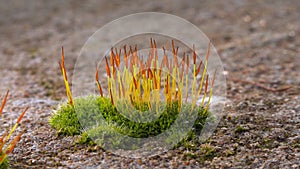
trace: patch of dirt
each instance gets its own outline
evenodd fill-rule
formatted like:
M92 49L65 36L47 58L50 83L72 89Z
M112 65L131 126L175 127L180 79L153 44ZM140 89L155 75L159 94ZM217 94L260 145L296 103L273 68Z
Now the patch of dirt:
M32 1L4 1L0 3L0 31L1 35L0 50L1 63L0 68L1 81L0 92L2 97L8 88L11 94L0 123L5 129L9 127L26 105L31 106L18 130L26 130L21 141L10 156L11 168L82 168L99 166L103 168L176 168L189 165L193 168L300 168L300 97L300 12L300 2L296 0L285 1L231 0L218 2L214 1L189 0L185 1L175 0L153 1L119 1L115 0L89 1ZM158 156L142 159L132 159L113 155L104 151L98 146L73 145L77 138L71 137L59 137L53 129L47 124L53 108L62 100L66 100L63 82L57 62L60 58L60 47L64 45L66 56L66 65L68 72L72 71L78 54L82 46L91 34L106 23L124 15L144 11L154 11L170 13L186 19L198 26L211 40L214 45L219 51L227 76L227 103L222 120L212 136L205 145L194 150L186 150L182 148L169 151ZM269 91L255 85L230 80L232 77L259 83L272 88L279 88L286 85L293 86L289 90L278 92Z

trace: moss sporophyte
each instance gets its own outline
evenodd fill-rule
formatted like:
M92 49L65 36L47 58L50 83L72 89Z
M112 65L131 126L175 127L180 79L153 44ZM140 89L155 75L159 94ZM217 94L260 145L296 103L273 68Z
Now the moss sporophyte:
M13 150L21 138L21 137L23 133L18 134L14 139L10 141L10 139L13 133L20 123L25 113L28 109L28 107L25 108L25 109L18 118L16 123L15 124L11 129L9 132L4 132L2 136L0 136L0 169L4 169L8 168L8 161L7 157ZM0 115L1 117L9 92L8 90L4 98L3 99L0 109Z
M208 110L211 99L216 72L211 80L207 71L208 61L210 53L210 43L206 52L205 61L197 60L198 57L194 47L191 53L191 58L186 54L179 56L178 47L175 47L174 41L171 42L171 54L169 55L164 47L162 47L163 52L159 52L155 40L150 39L150 47L147 59L139 55L137 46L133 47L124 45L122 49L111 48L109 57L105 56L105 62L107 89L104 90L99 80L99 71L97 65L95 73L95 82L99 92L98 96L89 96L73 99L68 80L64 62L64 52L62 48L62 59L59 64L64 80L68 102L60 105L49 121L52 126L58 130L60 134L71 135L86 133L91 136L97 132L105 130L109 132L113 130L130 137L143 138L158 135L173 125L177 117L182 113L186 116L196 112L197 116L194 126L195 131L201 131L206 119L211 115ZM98 127L90 127L88 131L80 125L79 120L81 113L89 114L90 120L99 120L102 116L109 125L104 127L97 123ZM76 110L75 114L75 107L83 107L82 112ZM192 78L188 75L191 70ZM89 109L84 109L85 105ZM91 105L97 105L92 108ZM191 85L191 90L188 89ZM159 116L156 116L158 112Z

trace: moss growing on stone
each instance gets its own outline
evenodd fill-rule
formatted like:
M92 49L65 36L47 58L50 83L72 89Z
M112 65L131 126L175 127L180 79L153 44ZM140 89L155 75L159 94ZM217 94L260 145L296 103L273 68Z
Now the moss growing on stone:
M90 96L73 99L64 63L64 52L62 47L62 53L60 67L64 80L68 102L59 106L55 114L51 117L50 122L51 126L57 129L59 134L68 135L75 135L84 133L81 138L80 143L90 142L92 140L101 145L104 140L115 147L121 144L126 145L132 141L131 137L139 142L144 138L152 138L160 134L164 133L164 139L157 141L164 141L167 145L182 144L187 141L194 139L197 133L200 133L204 124L210 115L208 110L212 96L214 83L216 76L216 71L211 79L207 71L208 61L210 53L210 42L207 49L205 60L199 60L195 48L190 51L193 55L186 55L184 51L184 55L178 58L178 47L176 47L173 40L171 44L172 50L172 55L168 56L164 46L162 46L164 53L161 57L157 49L156 42L151 37L150 42L149 55L146 60L140 55L136 47L129 46L128 49L125 44L123 49L111 48L110 57L105 57L105 64L107 83L107 93L104 94L99 78L99 73L98 66L96 66L95 77L95 81L99 91L99 96ZM143 145L139 143L132 146L140 146Z
M81 127L76 114L75 115L75 111L74 107L68 104L61 104L58 108L57 110L52 116L49 121L50 125L54 128L58 130L58 134L61 135L76 135L81 134Z
M172 104L165 105L164 109L159 116L155 120L143 122L133 121L129 119L124 115L118 112L117 108L112 104L108 98L96 96L88 96L75 99L74 101L74 105L72 106L67 103L61 104L49 120L50 125L54 128L58 130L58 134L63 135L82 135L78 143L88 143L91 141L90 137L95 137L99 136L99 133L103 133L102 139L92 140L101 145L104 139L111 139L109 136L115 132L135 138L145 138L155 136L169 129L172 125L176 125L175 122L181 112L182 119L188 119L193 113L197 113L193 128L183 140L179 144L181 145L190 140L195 139L196 133L200 133L203 126L210 113L201 108L195 108L194 112L186 111L179 111L177 101ZM137 114L142 111L147 117L147 106L142 106L142 108L136 112L131 112L131 114ZM119 140L114 138L111 142L112 144L117 145L121 142L126 142L126 140ZM174 140L178 135L178 131L174 131L174 135L169 136L169 140ZM84 124L83 127L79 124Z
M3 159L5 160L0 164L0 169L8 169L9 167L9 162L7 158ZM5 153L0 152L0 157Z

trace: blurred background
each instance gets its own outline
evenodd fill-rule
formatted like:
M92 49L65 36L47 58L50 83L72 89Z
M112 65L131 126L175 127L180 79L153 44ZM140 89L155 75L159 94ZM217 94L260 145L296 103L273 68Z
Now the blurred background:
M57 0L49 1L37 1L31 0L25 1L14 0L10 1L1 1L0 10L0 34L1 38L0 47L0 53L2 64L0 68L21 69L35 71L46 75L51 74L51 71L46 69L56 68L56 60L60 52L59 48L64 45L67 55L68 63L72 67L81 48L87 39L99 28L109 22L122 16L138 12L152 11L163 12L173 14L188 20L199 27L211 40L218 50L225 64L225 69L230 70L238 70L245 69L245 66L253 66L259 63L262 59L257 56L262 52L264 53L264 58L275 53L279 55L289 47L295 52L299 51L298 43L294 43L299 37L299 17L300 3L296 0L283 1L239 0L230 0L219 2L215 2L203 0L189 0L185 1L177 0L147 1L138 0L134 1L100 0L80 1L61 1ZM236 61L240 61L247 58L247 64L235 64ZM37 66L40 62L48 64ZM281 75L279 75L280 78L288 78ZM274 52L280 48L282 50Z

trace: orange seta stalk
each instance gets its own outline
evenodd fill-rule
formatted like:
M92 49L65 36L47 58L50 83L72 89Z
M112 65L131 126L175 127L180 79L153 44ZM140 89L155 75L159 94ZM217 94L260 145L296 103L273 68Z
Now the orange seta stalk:
M7 132L5 132L0 138L0 145L3 143L4 139L7 135Z
M15 130L19 124L23 117L25 113L29 108L30 107L26 107L24 111L22 112L17 121L13 128L11 129L9 133L4 142L4 145L6 143L11 136L12 134Z
M174 40L172 40L172 51L173 55L174 63L177 68L178 64L178 60L177 58L178 46L176 50L175 49Z
M123 48L124 52L124 58L125 66L128 70L128 58L127 53L126 46L125 44Z
M1 115L5 106L6 102L9 92L9 90L7 90L5 97L3 99L0 110L0 115Z
M19 141L20 140L23 133L22 133L15 137L13 141L12 141L6 146L4 150L3 149L4 145L7 143L10 138L12 134L20 123L25 114L25 113L28 109L28 107L25 108L25 109L18 118L16 123L10 131L9 133L5 132L0 138L0 152L2 155L0 157L0 164L2 164L4 160L5 160L9 153L10 154L12 152L16 145ZM3 108L6 102L6 99L8 95L8 91L7 93L1 107Z
M103 93L102 88L99 81L99 77L98 73L99 75L98 71L98 67L96 65L96 73L95 77L98 89L101 97L103 97Z
M19 133L21 134L17 134L19 135L14 138L14 139L7 148L7 150L5 152L6 155L10 154L14 148L21 138L21 137L23 134L24 133Z
M210 103L212 95L212 94L214 83L216 76L217 68L214 73L214 76L213 77L211 86L209 96L208 102L204 111L204 113L208 110Z
M206 96L210 89L209 88L210 81L207 72L207 64L210 53L210 43L208 46L206 56L204 61L200 60L198 62L195 46L193 46L192 54L189 56L183 50L183 55L180 62L177 57L179 47L175 46L174 40L172 40L171 47L172 52L170 56L165 47L162 47L163 53L161 62L159 61L156 43L151 37L150 40L150 50L147 59L140 57L137 51L137 46L129 46L129 52L127 53L126 45L122 46L123 50L115 48L111 48L110 54L110 58L105 57L106 67L106 73L108 77L108 90L112 104L116 104L121 99L127 99L134 104L145 103L149 105L151 100L157 100L159 92L161 87L165 87L161 94L165 96L167 102L172 104L172 100L179 100L180 104L183 99L184 94L186 103L189 97L194 106L198 97L202 90L204 90L204 95L203 100L206 99ZM96 67L95 79L99 90L100 96L103 97L103 93L101 85L99 81L99 74L98 67ZM153 95L150 93L158 88L157 94ZM192 87L192 92L188 92L190 84ZM125 62L123 68L121 65L121 60ZM194 80L190 81L191 73L192 73ZM193 71L190 71L190 63L193 67ZM200 76L201 80L199 82L196 77ZM214 78L211 83L213 86L214 82ZM201 69L203 69L203 73L201 73ZM196 85L199 86L198 91Z
M135 88L136 90L138 86L137 85L137 81L134 76L135 75L132 75Z
M107 57L105 57L106 65L106 72L108 77L112 77L111 76L110 70L108 62Z
M148 68L148 76L150 79L150 81L153 77L153 74L150 68Z
M202 99L202 104L200 105L204 106L204 101L206 97L207 93L208 86L209 76L207 73L206 78L205 87L204 91L204 95Z
M17 136L16 136L14 140L9 144L4 153L4 154L1 155L3 156L0 156L0 164L3 163L3 162L8 155L12 152L16 145L19 141L20 140L23 133L21 133ZM1 152L1 148L0 150Z
M202 63L204 62L201 61L197 69L195 76L198 76L199 72L200 74Z
M19 124L22 119L25 113L29 108L30 107L26 107L25 109L19 117L17 121L17 124L18 122Z
M209 76L207 73L206 78L205 91L206 94L207 92L208 86Z
M110 90L110 96L112 105L114 105L114 101L111 89Z
M68 98L69 104L71 105L75 104L73 102L72 94L70 89L68 80L66 71L64 61L64 49L62 46L62 50L61 63L59 62L60 67L62 75L63 75L65 87L66 87L66 94Z
M1 136L0 141L0 154L1 152L3 147L6 142L5 139L8 133L6 132Z
M193 44L193 61L194 65L196 65L196 61L197 55L196 56L195 46Z

